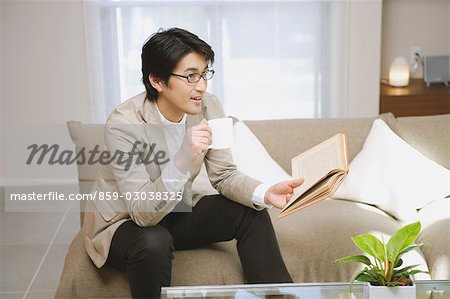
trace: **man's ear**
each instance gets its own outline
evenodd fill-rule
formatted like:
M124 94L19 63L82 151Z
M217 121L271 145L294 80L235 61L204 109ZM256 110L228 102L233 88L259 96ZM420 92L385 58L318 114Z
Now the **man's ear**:
M162 92L163 88L163 87L165 84L165 82L159 78L152 74L150 74L148 78L149 78L149 81L153 88L155 88L158 92Z

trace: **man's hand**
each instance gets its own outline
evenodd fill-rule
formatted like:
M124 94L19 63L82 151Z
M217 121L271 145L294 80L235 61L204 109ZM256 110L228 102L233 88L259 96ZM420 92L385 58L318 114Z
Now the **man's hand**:
M270 187L266 192L264 200L266 204L270 204L277 208L282 209L291 198L293 194L295 188L299 186L304 182L304 178L299 178L301 179L296 179L288 181L284 181L276 184Z
M198 125L194 126L187 130L182 143L180 149L176 155L174 162L177 168L184 173L186 173L194 160L205 151L207 150L211 140L211 129L208 125L207 120L203 119Z
M202 119L202 121L197 125L192 127L191 130L192 160L193 161L201 154L208 149L208 147L211 142L212 131L211 130L206 119Z

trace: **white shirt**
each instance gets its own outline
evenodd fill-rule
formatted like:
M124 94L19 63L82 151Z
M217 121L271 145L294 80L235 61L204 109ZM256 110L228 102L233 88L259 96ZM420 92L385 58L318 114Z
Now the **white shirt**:
M170 160L161 174L162 180L168 192L182 192L185 184L188 180L190 176L189 171L185 174L178 170L173 161L173 158L180 148L185 134L187 114L185 114L180 122L177 123L167 120L157 107L167 144L168 154ZM264 199L266 193L270 185L264 184L260 184L255 189L252 196L253 203L261 207L270 208L273 206L265 204Z

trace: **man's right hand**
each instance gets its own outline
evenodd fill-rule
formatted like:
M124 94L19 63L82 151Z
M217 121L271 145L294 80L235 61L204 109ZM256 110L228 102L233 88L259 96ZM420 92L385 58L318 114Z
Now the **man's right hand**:
M206 119L202 119L202 120L199 124L194 126L187 130L185 135L181 146L179 151L175 156L175 160L174 162L177 168L183 173L187 173L192 162L197 159L197 157L207 150L209 145L211 141L211 128L209 127Z

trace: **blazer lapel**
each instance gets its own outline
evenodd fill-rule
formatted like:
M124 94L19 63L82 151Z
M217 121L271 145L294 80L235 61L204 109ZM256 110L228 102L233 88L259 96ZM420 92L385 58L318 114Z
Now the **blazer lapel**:
M168 155L167 144L165 136L162 128L162 124L159 116L157 110L156 103L144 99L143 108L143 112L142 116L144 121L143 127L147 137L147 141L151 144L149 145L155 144L154 153L162 151ZM163 165L156 165L155 163L151 163L158 167L151 167L152 171L151 175L151 179L154 180L160 177L163 167Z

